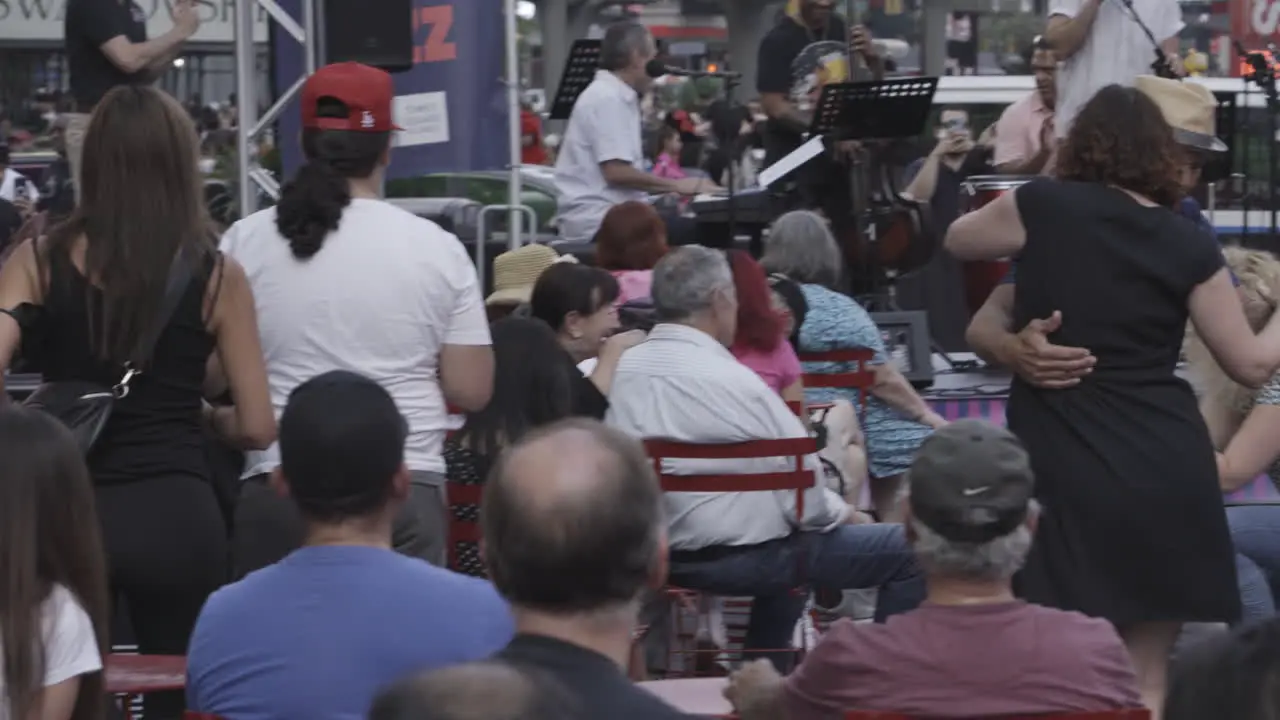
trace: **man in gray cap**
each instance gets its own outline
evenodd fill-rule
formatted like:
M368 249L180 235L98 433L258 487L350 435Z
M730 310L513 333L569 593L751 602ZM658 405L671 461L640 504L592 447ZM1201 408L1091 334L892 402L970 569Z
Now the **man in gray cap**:
M1040 513L1029 458L1020 441L1007 430L978 420L960 420L938 430L924 442L909 472L910 492L907 534L928 586L927 602L916 610L890 619L884 626L838 621L793 674L784 680L765 665L752 664L733 677L728 693L745 720L775 717L806 718L829 717L851 708L926 716L975 717L1112 710L1141 706L1134 673L1124 646L1111 624L1074 613L1029 604L1015 599L1011 581L1029 553Z

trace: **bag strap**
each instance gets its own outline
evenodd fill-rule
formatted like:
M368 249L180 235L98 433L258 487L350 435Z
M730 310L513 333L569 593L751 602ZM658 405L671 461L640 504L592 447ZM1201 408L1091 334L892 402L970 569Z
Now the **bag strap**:
M188 260L186 249L180 249L175 256L168 275L165 292L157 312L156 321L148 330L139 349L144 357L151 356L165 328L173 318L180 303L184 296L193 276L192 264ZM142 372L130 362L125 362L123 378L113 389L118 399L128 395L128 386L132 379Z

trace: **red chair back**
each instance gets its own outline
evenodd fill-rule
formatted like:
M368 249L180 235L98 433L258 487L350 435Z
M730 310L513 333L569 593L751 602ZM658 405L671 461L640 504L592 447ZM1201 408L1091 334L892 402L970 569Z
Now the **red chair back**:
M804 457L818 452L816 440L811 437L758 440L722 444L692 444L659 439L645 439L644 445L664 492L754 492L792 490L797 492L797 519L802 518L804 511L804 490L813 487L817 481L813 471L805 468ZM723 460L781 458L793 458L792 468L785 471L745 474L699 474L679 475L663 472L663 460Z
M874 352L866 348L856 348L814 352L802 352L797 355L802 363L843 363L852 364L855 369L831 373L818 373L806 372L801 376L805 388L826 388L857 389L860 407L865 406L867 394L875 382L875 373L867 366L874 358Z
M1151 720L1151 712L1145 707L1132 707L1125 710L1103 710L1096 712L1061 712L1039 715L1002 715L998 717L987 717L987 720ZM845 713L845 720L923 720L918 717L874 710L852 710Z
M447 482L445 488L448 512L447 559L449 569L462 573L473 574L478 568L467 567L470 563L464 562L469 548L474 548L477 553L482 537L479 514L483 493L483 486L478 484L466 484ZM475 563L479 564L479 558L475 557Z

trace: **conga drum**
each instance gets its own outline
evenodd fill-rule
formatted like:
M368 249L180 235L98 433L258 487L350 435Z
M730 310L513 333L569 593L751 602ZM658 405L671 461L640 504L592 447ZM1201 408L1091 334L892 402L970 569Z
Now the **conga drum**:
M966 300L971 318L978 311L1009 271L1010 260L974 261L962 263ZM1002 195L1035 178L1031 176L980 175L971 177L962 183L960 205L962 213L968 213L983 207Z

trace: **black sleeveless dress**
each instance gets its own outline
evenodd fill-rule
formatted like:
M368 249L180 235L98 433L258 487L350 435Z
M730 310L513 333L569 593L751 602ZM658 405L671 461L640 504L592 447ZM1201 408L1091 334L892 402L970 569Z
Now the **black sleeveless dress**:
M199 612L209 595L227 580L228 553L225 521L211 485L201 413L203 384L207 361L216 344L206 327L203 302L210 282L221 282L220 256L210 253L193 277L173 315L159 337L150 365L131 383L129 395L119 401L87 461L94 484L112 595L126 609L132 636L118 634L121 625L113 625L112 644L131 641L145 654L184 655ZM120 379L121 368L98 359L90 342L89 307L101 294L64 254L54 252L49 259L50 286L43 301L47 312L38 344L39 367L47 380L89 380L111 386ZM182 691L150 694L143 701L146 716L179 717L185 705Z
M1017 270L1015 326L1062 311L1064 323L1051 342L1090 349L1099 362L1079 386L1065 390L1041 390L1015 379L1008 407L1008 426L1027 446L1036 476L1036 495L1044 508L1033 549L1019 581L1020 592L1031 601L1107 619L1120 628L1148 621L1233 622L1240 614L1233 552L1218 484L1214 452L1191 386L1175 374L1188 316L1188 299L1192 289L1224 266L1221 249L1212 237L1167 209L1141 206L1125 193L1105 186L1043 179L1020 187L1015 197L1028 237Z
M212 254L195 273L167 326L158 338L150 367L132 382L129 395L115 405L111 418L87 460L95 484L106 485L165 475L188 475L208 481L209 474L201 414L206 363L216 344L205 325L204 296L219 263L218 256ZM91 300L100 300L102 291L92 285L68 257L55 253L49 259L50 286L44 303L48 318L39 360L45 380L91 380L111 387L121 378L121 366L98 359L91 346L89 309Z

